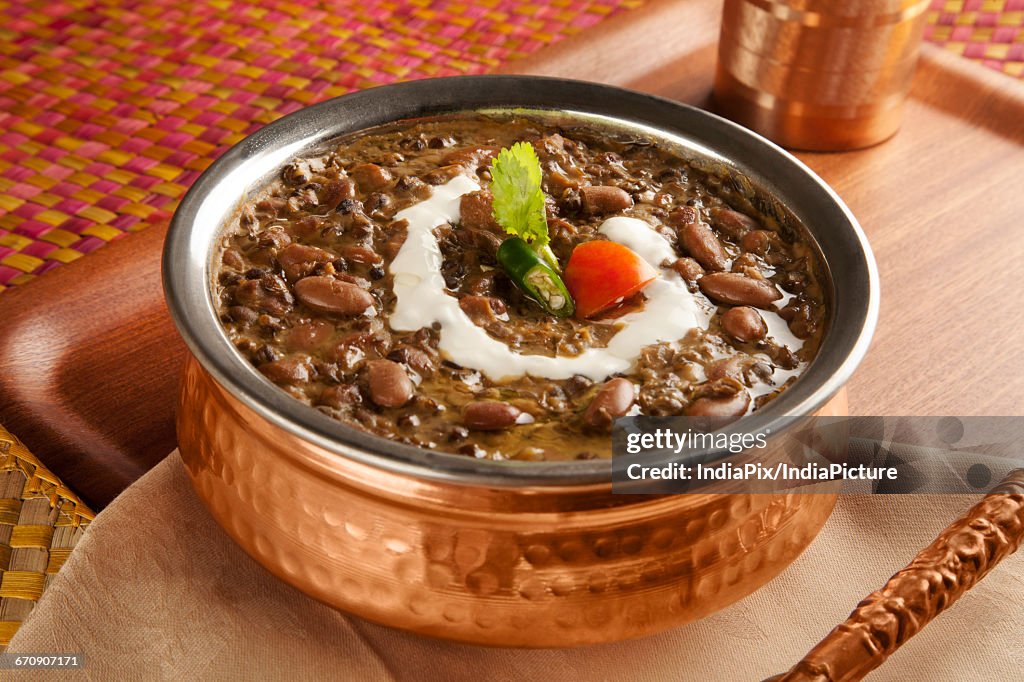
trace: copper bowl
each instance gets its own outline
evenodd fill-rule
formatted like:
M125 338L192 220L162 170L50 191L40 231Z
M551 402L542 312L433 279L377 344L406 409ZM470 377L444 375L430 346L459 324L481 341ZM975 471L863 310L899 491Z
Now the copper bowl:
M240 546L275 575L321 601L370 620L424 634L486 645L540 647L578 645L641 636L705 616L752 592L780 572L810 543L832 510L836 494L613 495L608 461L525 463L479 460L401 445L348 427L298 402L267 381L237 353L221 330L211 293L212 245L246 196L260 188L284 163L341 135L396 120L468 110L522 109L551 111L643 132L682 147L767 210L783 213L809 227L829 273L832 310L821 352L798 382L758 414L782 428L786 417L826 411L866 351L877 318L878 288L874 260L860 227L836 195L799 161L761 137L704 111L639 93L585 82L518 76L472 76L410 82L362 91L298 111L247 137L213 164L192 187L173 218L164 253L164 283L170 312L191 351L182 382L177 422L180 451L197 492L218 522Z

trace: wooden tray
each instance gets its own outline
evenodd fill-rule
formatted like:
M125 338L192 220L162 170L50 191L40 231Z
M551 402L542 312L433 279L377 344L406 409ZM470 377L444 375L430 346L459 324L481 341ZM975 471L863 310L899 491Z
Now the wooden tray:
M853 414L1020 414L1024 399L1020 346L1024 325L1019 276L1024 258L1020 195L1024 156L1024 84L933 47L925 46L902 131L892 140L865 151L799 156L836 188L862 222L876 252L883 286L881 319L872 350L849 387ZM172 414L183 347L166 315L159 284L159 254L164 228L155 226L0 296L0 421L21 439L59 476L95 507L101 507L174 447ZM654 2L508 66L506 72L571 76L639 89L699 105L707 104L714 66L720 4L691 0Z

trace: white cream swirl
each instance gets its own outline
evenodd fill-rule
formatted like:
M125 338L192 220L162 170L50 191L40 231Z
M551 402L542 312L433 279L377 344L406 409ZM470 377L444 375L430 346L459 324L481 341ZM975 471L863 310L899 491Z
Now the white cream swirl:
M527 374L552 379L566 379L580 374L596 381L629 369L647 345L679 339L694 327L707 328L713 310L702 296L691 293L676 272L660 268L662 263L676 258L671 245L646 222L634 218L616 217L606 220L598 230L606 237L629 247L660 271L661 276L644 289L646 301L643 309L618 318L615 323L620 328L605 348L590 348L576 357L554 357L517 353L501 342L491 337L462 311L457 299L447 294L441 270L443 256L433 230L442 223L458 223L461 195L480 189L475 181L465 176L458 176L436 189L430 198L399 212L395 218L408 221L407 238L390 266L397 302L389 318L390 327L397 331L412 331L438 323L440 327L439 349L444 358L459 365L477 370L496 381Z

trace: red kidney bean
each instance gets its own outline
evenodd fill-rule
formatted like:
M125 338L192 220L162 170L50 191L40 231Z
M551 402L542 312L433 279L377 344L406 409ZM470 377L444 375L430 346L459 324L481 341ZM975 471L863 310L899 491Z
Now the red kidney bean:
M365 360L380 357L387 353L389 341L371 332L351 332L342 336L335 346L332 357L347 371L352 371L360 366Z
M427 146L432 149L443 149L454 145L456 142L455 138L449 135L443 135L441 136L437 136L431 137L428 141Z
M412 343L426 352L433 354L438 350L440 338L438 332L431 328L423 328L416 331L413 335Z
M342 408L349 405L355 405L362 402L361 396L356 386L349 384L340 384L325 388L321 394L318 403L324 405L338 409Z
M347 261L367 265L375 265L383 263L383 257L370 248L358 246L349 246L341 248L341 254Z
M296 191L287 201L288 210L295 214L309 210L319 205L319 197L311 186Z
M359 187L366 193L377 191L386 187L392 182L392 175L390 171L375 164L371 163L364 163L356 166L351 169L350 173L355 179Z
M463 290L472 295L489 296L495 292L498 272L494 270L471 274L464 281Z
M540 137L534 145L538 152L541 156L548 155L565 155L565 138L558 133L552 133L552 134Z
M260 248L280 249L286 246L292 242L291 236L284 227L275 225L268 228L258 236L257 245Z
M448 153L441 160L442 165L456 164L468 167L474 170L490 162L490 159L497 155L499 151L499 147L483 146L478 147L469 147L458 149Z
M285 166L282 170L282 179L287 183L294 185L302 185L309 182L312 178L312 171L308 161L301 160L297 160Z
M256 202L255 207L255 212L259 215L271 215L277 213L285 206L286 202L285 200L279 197L266 197Z
M583 208L588 214L597 215L621 211L633 206L632 197L623 189L612 186L585 186L580 189Z
M475 458L484 458L488 452L474 443L466 443L458 447L457 453Z
M775 301L781 299L782 295L770 281L754 279L741 274L729 272L717 272L708 274L700 278L698 285L703 293L717 302L740 306L748 305L759 308L767 308Z
M737 417L745 415L750 405L750 396L744 389L734 394L722 396L711 396L698 398L689 404L684 410L685 416L714 417Z
M799 366L799 358L786 346L773 345L769 350L769 355L776 366L786 370L795 369Z
M463 195L460 200L460 224L465 228L493 231L502 231L493 217L493 196L489 191L481 190Z
M325 320L312 320L295 326L287 333L286 344L290 350L312 351L326 343L334 333L334 326Z
M721 359L708 366L706 370L706 376L709 382L713 382L728 377L741 383L744 378L745 368L755 361L747 356L734 356L727 358Z
M670 267L678 273L684 279L689 282L696 282L701 276L705 274L704 270L698 262L692 258L684 257L673 262Z
M551 171L546 178L548 187L550 192L555 195L562 195L563 201L567 198L565 194L566 190L577 190L579 187L579 180L571 178L560 171Z
M260 365L259 371L276 384L283 385L297 385L309 381L310 377L309 364L307 358L284 358Z
M549 232L553 241L557 239L565 239L570 237L579 233L578 228L569 222L559 218L553 217L549 219Z
M728 255L712 229L698 220L684 224L678 231L678 236L681 243L686 250L701 266L710 271L721 271L727 268L729 260Z
M726 333L741 342L753 342L763 339L767 333L767 329L763 319L756 309L746 306L730 308L721 316L721 326Z
M242 305L274 315L282 315L291 310L294 300L282 281L274 275L266 275L258 279L253 279L245 281L238 285L235 291L235 299ZM276 282L280 280L280 287Z
M700 385L694 390L692 402L684 408L683 413L688 416L719 417L734 417L744 415L749 407L750 403L750 397L742 383L735 377L725 377Z
M435 364L433 359L430 354L414 346L404 345L400 345L393 350L388 355L388 359L405 364L422 377L426 378L432 376L435 370Z
M351 283L324 276L313 276L299 280L294 286L295 296L308 307L318 312L347 316L363 315L374 307L374 298L370 293Z
M467 427L474 430L500 430L508 428L516 424L517 420L522 413L520 409L506 402L485 400L469 404L463 410L463 424Z
M414 397L415 387L403 366L390 360L373 360L367 363L367 384L370 397L373 402L382 407L402 407Z
M466 439L469 435L469 430L463 426L459 425L453 425L448 432L448 442L457 442Z
M348 273L343 272L339 273L335 273L334 278L340 281L352 284L362 289L369 289L370 283L367 279Z
M222 260L223 264L236 270L243 270L246 268L244 260L239 251L233 248L226 248L222 255Z
M293 243L281 250L278 254L277 258L289 281L295 281L311 274L318 264L328 263L334 260L334 256L322 249L316 247Z
M469 295L462 297L459 301L460 307L474 323L481 325L495 321L498 315L504 314L507 310L505 303L499 299L487 296Z
M262 314L256 319L261 328L267 333L273 333L282 330L284 327L279 318L266 314Z
M437 168L422 176L422 179L431 185L440 185L446 183L464 172L463 166L456 164L451 164Z
M629 380L619 377L607 381L599 390L584 413L584 421L589 425L595 427L608 427L614 419L625 415L633 404L635 399L635 387Z
M534 447L526 447L519 451L513 458L519 461L545 461L546 457L545 451L541 448Z
M720 208L712 208L710 213L715 225L721 232L734 239L739 240L749 231L761 229L761 225L755 220L746 215L730 209Z
M385 255L389 261L394 260L404 244L407 237L408 227L408 221L402 219L391 222L387 228L389 236L384 246Z
M752 253L743 253L733 260L731 271L737 273L746 274L756 279L760 279L760 271L758 265L758 257Z
M667 215L667 222L677 230L687 224L699 221L699 215L696 209L692 207L683 205L673 210Z
M246 306L233 306L227 309L232 321L251 324L257 320L259 316L257 312Z
M497 250L500 246L504 238L498 235L493 232L481 230L472 230L471 232L474 246L487 254L490 258L494 258Z
M590 379L581 375L574 375L566 382L563 391L570 397L574 397L580 395L591 387L594 382Z
M744 251L750 252L758 255L763 256L779 242L778 237L775 233L765 230L758 229L746 233L741 237L740 244Z
M340 203L346 200L352 200L355 195L355 186L351 179L346 177L326 182L320 192L319 197L320 207L328 211L336 209Z
M384 220L390 217L388 209L392 202L390 195L380 192L375 192L368 196L363 209L368 213L368 215L376 220Z
M291 229L298 240L308 240L317 238L325 229L326 222L323 217L314 215L307 215L291 223Z
M336 214L340 219L338 226L339 230L336 227L336 234L340 234L350 229L365 227L373 222L363 213L364 205L361 201L353 199L345 199L338 206L336 210Z
M813 335L817 329L817 323L814 317L814 308L810 305L806 303L792 303L780 311L779 315L788 322L788 326L795 336L802 339L806 339Z

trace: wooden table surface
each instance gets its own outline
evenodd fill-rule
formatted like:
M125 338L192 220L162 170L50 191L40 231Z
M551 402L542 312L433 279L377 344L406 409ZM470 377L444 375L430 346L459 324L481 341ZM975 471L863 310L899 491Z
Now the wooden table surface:
M859 415L1014 415L1024 413L1024 299L1019 292L1024 266L1024 84L926 45L900 133L885 144L857 152L798 155L836 189L864 225L878 260L882 286L880 320L872 348L849 386L850 411ZM0 297L0 421L25 441L49 467L90 502L100 507L173 448L172 412L183 349L168 320L159 288L158 262L162 228L151 228ZM702 106L707 105L714 68L720 3L695 0L660 0L511 64L505 72L569 76L635 88Z

